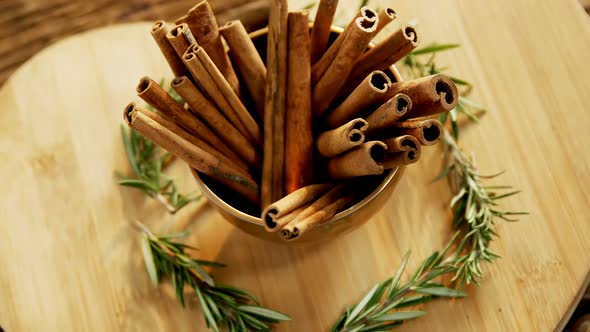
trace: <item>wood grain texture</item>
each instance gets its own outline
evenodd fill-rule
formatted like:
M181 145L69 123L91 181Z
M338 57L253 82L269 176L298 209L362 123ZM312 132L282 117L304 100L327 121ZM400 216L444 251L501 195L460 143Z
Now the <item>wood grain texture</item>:
M195 204L173 217L135 191L116 186L114 170L129 171L119 134L123 106L134 97L134 87L139 77L146 75L157 78L171 75L149 35L150 23L112 27L69 38L41 52L14 74L0 92L0 173L4 182L0 198L0 324L7 331L205 331L197 303L190 302L187 309L181 310L168 286L154 291L143 269L136 234L129 223L138 218L158 232L187 227L194 234L187 241L200 248L200 257L225 262L229 267L214 272L217 281L242 287L258 295L265 305L290 314L294 321L278 326L277 331L326 331L346 306L356 302L371 286L393 274L406 250L412 250L411 271L419 261L446 242L451 234L447 199L450 195L445 183L429 184L438 171L440 155L436 148L425 149L421 161L408 169L391 200L373 220L349 235L324 244L293 247L263 242L237 231L206 205ZM463 148L476 154L478 167L485 173L507 170L497 184L513 184L525 192L504 202L503 208L532 212L518 224L498 224L499 238L491 247L504 257L489 267L481 288L469 287L467 299L426 304L427 317L404 324L404 331L549 331L556 327L578 293L590 268L590 182L590 154L586 144L590 139L590 99L586 98L590 80L587 56L590 52L590 26L585 13L575 1L543 2L501 0L492 2L456 1L399 0L396 4L400 23L418 17L425 41L458 42L464 46L453 53L441 54L440 61L449 65L455 75L471 80L477 88L472 97L491 110L479 126L463 130ZM196 188L185 167L179 163L174 171L185 191ZM340 1L340 22L353 15L353 2ZM371 4L383 7L384 1Z
M168 21L173 21L178 17L185 14L187 10L196 4L198 0L95 0L91 1L83 0L1 0L0 5L0 24L2 28L0 32L0 86L13 71L33 55L56 41L77 33L111 24L141 21L153 21L161 19ZM235 8L252 1L248 0L209 0L213 10L221 19L221 24L237 18ZM223 14L227 12L229 16Z

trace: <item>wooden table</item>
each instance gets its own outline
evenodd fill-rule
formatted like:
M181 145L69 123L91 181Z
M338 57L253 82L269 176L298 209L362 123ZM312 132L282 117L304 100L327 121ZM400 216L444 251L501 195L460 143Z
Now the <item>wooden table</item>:
M204 331L202 318L195 301L182 310L167 287L153 290L143 268L135 231L129 222L138 218L157 231L187 227L193 234L187 241L200 248L200 257L225 262L229 267L215 272L218 281L242 287L258 295L265 305L290 314L294 321L278 326L277 331L327 331L338 315L371 287L394 272L407 249L413 253L408 269L413 270L420 260L445 243L451 232L447 205L450 195L445 183L429 184L439 169L440 153L436 148L427 149L420 163L409 168L392 198L376 217L357 231L326 244L294 247L263 242L237 231L205 204L195 204L173 217L141 194L116 186L114 170L128 171L119 135L122 107L134 97L135 82L145 73L157 78L170 75L148 34L149 23L111 27L66 40L40 53L14 74L0 92L0 172L3 184L0 201L0 324L7 331L122 331ZM471 97L490 108L481 125L463 130L462 146L476 155L479 168L486 173L507 170L497 183L514 185L524 193L503 202L506 209L531 211L531 215L514 224L498 223L499 236L492 248L504 257L486 268L487 276L480 288L467 287L467 299L435 302L425 305L428 316L403 325L408 331L545 331L559 327L583 286L590 267L590 154L588 150L590 114L590 68L587 64L590 47L590 21L575 0L558 2L498 1L484 3L473 1L419 1L401 0L396 2L401 22L418 17L424 45L431 41L462 43L463 48L438 58L450 66L452 74L471 80L477 88ZM173 170L185 191L195 187L185 167L178 162ZM356 5L341 0L341 15L351 15Z

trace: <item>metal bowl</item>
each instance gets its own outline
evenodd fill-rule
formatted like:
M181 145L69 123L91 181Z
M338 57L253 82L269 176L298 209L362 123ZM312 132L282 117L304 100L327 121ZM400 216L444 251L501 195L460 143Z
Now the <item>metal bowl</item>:
M207 176L191 169L193 175L200 189L204 195L222 215L228 221L240 229L254 236L262 239L286 243L296 243L326 241L353 230L366 222L381 209L393 192L406 167L399 167L388 171L381 176L367 178L367 181L363 181L363 188L367 193L363 198L347 209L339 213L323 224L310 230L297 239L291 242L286 242L281 239L278 232L274 233L267 232L260 217L260 208L252 205L234 194L228 191ZM250 36L260 53L264 62L266 59L266 36L269 29L265 28L251 33ZM401 77L397 69L393 65L388 73L394 81L401 81ZM332 35L333 39L344 30L338 27L332 27Z

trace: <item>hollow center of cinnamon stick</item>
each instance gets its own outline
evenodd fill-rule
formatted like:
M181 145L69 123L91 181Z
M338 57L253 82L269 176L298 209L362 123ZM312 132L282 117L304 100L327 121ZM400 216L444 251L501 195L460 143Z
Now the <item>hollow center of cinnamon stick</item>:
M399 113L405 113L407 110L407 106L408 108L409 104L407 100L403 98L401 98L397 100L397 104L396 111Z
M371 147L370 151L370 155L373 160L377 163L381 163L384 161L385 155L385 149L383 146L379 145L375 145Z
M449 84L447 82L443 81L438 81L435 86L435 89L438 95L444 96L445 102L448 104L453 104L454 102L454 98L453 91Z
M435 141L439 138L441 134L440 129L436 126L434 125L430 127L424 127L423 129L424 139L430 142Z
M386 12L390 17L392 17L396 16L396 13L394 9L392 8L388 8L387 7Z
M147 90L150 84L150 80L145 78L143 78L141 79L136 89L137 94L138 93L141 93Z
M172 36L177 37L178 37L182 34L182 30L183 30L181 26L178 26L178 27L174 29L170 32Z
M417 149L417 147L415 143L412 140L408 139L403 139L401 143L401 145L405 147L409 147L413 149Z
M265 222L267 226L267 227L271 228L271 229L276 227L277 225L275 221L273 220L272 215L275 215L279 212L275 209L270 209L267 213L266 215Z
M415 160L416 154L415 155L415 150L410 150L412 151L409 151L407 155L410 161L411 159L412 161Z
M417 43L418 41L418 36L413 26L406 26L404 30L404 34L409 41L410 39L413 43Z
M380 90L384 90L388 85L389 82L387 81L386 76L377 74L375 74L371 76L371 85Z
M375 18L376 16L375 12L371 10L364 10L363 13L364 14L363 17L370 19Z

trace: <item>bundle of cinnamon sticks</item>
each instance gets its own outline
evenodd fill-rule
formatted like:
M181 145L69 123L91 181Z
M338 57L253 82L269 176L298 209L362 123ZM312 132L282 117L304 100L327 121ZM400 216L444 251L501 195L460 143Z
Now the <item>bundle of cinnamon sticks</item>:
M263 224L269 232L277 232L286 242L297 239L359 201L359 178L381 176L388 170L418 162L423 146L433 145L442 137L442 125L431 116L454 109L459 97L455 84L446 76L436 75L398 83L389 68L419 45L419 34L414 26L405 24L373 47L370 42L381 30L396 18L396 12L389 7L376 11L364 6L339 35L329 45L337 0L321 0L314 25L310 26L307 12L288 12L287 0L270 0L266 50L258 50L240 21L231 21L220 28L208 2L204 0L196 4L169 29L164 21L154 23L151 33L175 76L170 86L184 99L184 104L179 103L151 78L143 77L136 88L139 97L158 111L152 112L131 103L124 110L124 120L135 130L184 160L192 167L243 199L259 207ZM265 55L265 63L259 52Z

